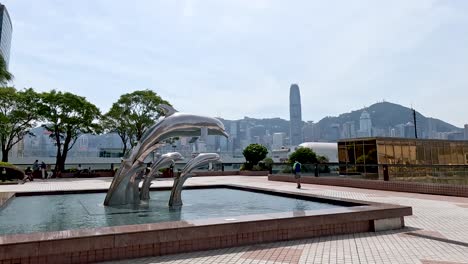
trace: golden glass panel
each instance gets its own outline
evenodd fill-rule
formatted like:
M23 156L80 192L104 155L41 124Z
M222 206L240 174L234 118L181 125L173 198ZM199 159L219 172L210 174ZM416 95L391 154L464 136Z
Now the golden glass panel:
M438 148L435 144L433 145L431 145L431 154L432 164L434 165L439 164L439 157L438 152L439 154Z
M461 165L465 164L463 152L463 145L461 144L457 144L456 154L458 163L456 163Z
M362 143L363 142L360 142L356 144L355 149L356 164L365 164L365 158L364 147Z
M402 152L402 148L401 145L398 144L397 146L395 143L394 147L394 151L395 163L397 164L401 164L403 160Z
M416 161L415 164L424 164L426 163L425 154L425 149L423 144L422 143L418 143L415 148Z
M386 148L385 144L381 143L379 143L377 144L378 160L378 164L387 164L388 162L387 155L386 157L386 152L385 148Z
M424 143L423 145L425 156L425 164L431 165L434 164L432 159L431 146L429 143Z
M394 145L392 144L386 144L385 147L385 154L389 164L395 164L395 158L394 149Z
M416 145L410 145L409 148L409 160L410 164L418 164L417 154L416 149Z
M410 158L410 151L409 146L405 145L403 145L402 147L401 145L402 155L402 159L404 164L407 164L405 163L409 162Z

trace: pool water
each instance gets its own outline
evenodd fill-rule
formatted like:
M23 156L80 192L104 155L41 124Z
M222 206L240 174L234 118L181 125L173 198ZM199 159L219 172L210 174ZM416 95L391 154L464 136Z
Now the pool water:
M66 230L111 226L139 224L221 217L229 218L241 215L258 214L335 208L343 206L260 193L226 188L209 188L205 189L194 189L184 190L182 194L184 205L180 210L170 210L167 206L171 191L152 191L150 201L146 204L131 206L105 207L103 203L106 193L99 193L27 196L13 198L6 207L0 210L0 234L11 234Z

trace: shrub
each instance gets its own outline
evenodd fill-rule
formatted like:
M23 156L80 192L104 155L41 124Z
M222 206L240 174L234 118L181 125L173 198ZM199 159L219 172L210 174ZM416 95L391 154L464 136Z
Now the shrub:
M23 179L24 175L24 171L10 163L6 162L0 162L0 179L3 180L10 180ZM5 174L2 173L5 172Z
M309 148L304 147L300 147L289 156L289 164L291 164L291 165L296 161L300 162L302 164L314 164L318 162L317 156L316 153Z
M251 170L254 171L262 171L265 169L263 168L259 165L254 165Z
M16 167L12 164L7 162L1 162L0 160L0 167Z
M262 171L272 171L272 167L274 162L272 158L268 157L258 163L258 164L261 168Z
M250 169L255 165L256 165L262 160L265 158L268 152L267 148L265 146L258 144L251 144L243 150L243 154L247 162L246 163L246 169Z

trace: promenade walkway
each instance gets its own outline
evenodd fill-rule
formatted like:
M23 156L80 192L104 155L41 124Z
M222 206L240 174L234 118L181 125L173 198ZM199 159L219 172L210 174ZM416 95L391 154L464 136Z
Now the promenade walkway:
M247 264L262 263L266 264L273 263L412 263L435 264L455 264L468 263L468 198L442 196L371 190L331 186L304 184L303 189L297 190L294 183L276 182L269 182L266 177L256 177L228 176L226 177L201 177L189 179L187 184L221 184L228 183L271 188L275 189L302 192L314 194L412 206L414 215L406 218L406 228L402 230L373 233L366 233L289 241L190 253L121 261L112 263L171 263L175 264L190 263L240 263ZM0 186L0 192L48 191L59 190L107 189L110 184L111 178L99 178L95 179L54 179L45 181L37 180L21 185ZM163 180L154 182L153 186L172 186L172 180Z

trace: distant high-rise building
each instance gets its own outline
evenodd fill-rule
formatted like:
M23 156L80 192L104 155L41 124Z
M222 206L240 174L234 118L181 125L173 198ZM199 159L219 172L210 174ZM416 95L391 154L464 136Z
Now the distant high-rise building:
M12 23L8 12L5 6L1 4L0 5L0 53L3 57L8 68L8 64L9 66L10 53L12 34Z
M303 143L302 124L301 105L300 92L298 84L292 84L290 88L290 143L293 147Z
M468 124L465 124L464 127L464 140L468 140Z
M337 141L340 137L340 124L336 123L332 123L329 128L329 132L326 136L325 139L329 141Z
M273 137L272 149L274 150L281 149L284 145L284 141L286 136L284 132L283 134L282 132L280 133L274 133L272 137Z
M396 130L395 136L398 137L405 137L405 124L399 124L395 126L395 132Z
M304 125L303 130L303 138L304 142L311 142L318 141L320 138L320 129L319 125L313 122L314 121L309 121Z
M408 122L404 127L404 133L406 138L415 138L415 127L413 123L412 122Z
M353 121L347 121L349 122L345 122L342 126L342 138L355 138L356 136L355 122Z
M462 131L458 132L449 132L447 138L449 140L464 140L464 132L460 132Z
M361 137L371 137L372 135L372 124L370 114L366 111L365 110L361 113L360 120L360 128L358 132L358 136Z

